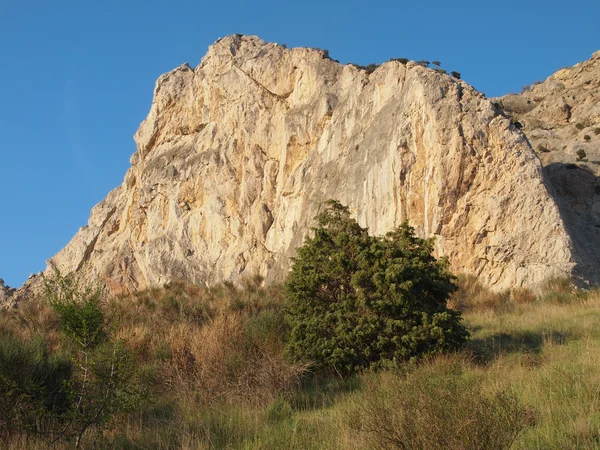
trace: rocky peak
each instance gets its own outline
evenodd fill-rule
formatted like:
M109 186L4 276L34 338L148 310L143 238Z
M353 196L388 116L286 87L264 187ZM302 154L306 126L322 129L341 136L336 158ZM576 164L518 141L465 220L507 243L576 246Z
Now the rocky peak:
M179 278L199 283L211 283L259 273L269 280L282 280L297 246L301 245L323 200L335 198L349 205L362 226L368 226L372 233L383 234L408 219L421 236L435 238L437 255L449 257L454 271L473 273L494 288L537 284L550 275L568 275L588 260L577 253L544 178L541 165L524 134L497 107L463 81L410 62L389 61L372 72L332 61L324 50L288 48L253 37L234 35L217 41L195 69L186 64L158 78L150 111L135 136L137 149L123 183L93 209L88 223L48 264L64 273L75 272L87 279L102 279L112 291L137 289Z
M0 307L3 306L11 306L11 302L14 292L15 294L15 289L10 287L10 286L5 285L5 284L4 280L0 278Z
M557 71L544 81L525 88L521 94L505 96L497 100L514 122L519 122L543 164L546 177L550 183L563 220L574 243L574 251L580 255L577 259L588 261L579 265L579 270L586 272L585 278L596 279L600 264L600 206L600 51L594 53L591 59Z

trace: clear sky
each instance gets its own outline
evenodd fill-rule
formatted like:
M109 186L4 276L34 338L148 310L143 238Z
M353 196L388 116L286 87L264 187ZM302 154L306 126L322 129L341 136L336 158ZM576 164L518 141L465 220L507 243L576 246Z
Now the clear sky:
M88 219L90 208L121 183L135 147L132 136L150 108L155 78L185 62L196 66L212 42L231 33L249 34L290 46L307 46L328 49L332 58L362 64L379 63L395 57L441 61L443 69L459 71L464 79L491 97L519 91L524 85L544 79L556 70L589 58L600 46L600 0L495 2L482 0L428 1L257 1L229 1L77 0L0 0L0 275L10 286L19 286L32 273L45 269L45 260L61 249Z

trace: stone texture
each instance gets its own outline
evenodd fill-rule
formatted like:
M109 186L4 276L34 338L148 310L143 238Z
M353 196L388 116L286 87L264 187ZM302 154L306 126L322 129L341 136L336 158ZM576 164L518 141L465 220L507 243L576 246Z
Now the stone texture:
M4 280L0 278L0 307L9 307L13 306L13 298L15 291L15 289L9 286L5 285Z
M350 65L339 65L320 50L301 48L288 49L253 37L235 35L215 42L196 69L186 64L158 78L151 110L134 137L138 146L122 184L94 207L87 226L82 227L70 243L48 262L49 269L79 273L84 279L103 279L111 291L137 289L179 278L204 284L259 273L271 281L284 278L296 248L303 242L322 201L333 197L350 206L360 223L381 235L408 219L422 237L435 237L437 256L448 255L454 271L473 273L495 288L537 284L550 275L570 275L578 261L558 209L547 189L540 162L523 135L499 109L464 82L412 63L388 62L370 73Z
M559 70L543 82L534 84L518 95L509 95L496 100L512 120L520 122L526 134L542 163L564 222L573 242L577 263L576 272L585 279L598 282L600 263L600 145L600 51L593 54L590 60Z

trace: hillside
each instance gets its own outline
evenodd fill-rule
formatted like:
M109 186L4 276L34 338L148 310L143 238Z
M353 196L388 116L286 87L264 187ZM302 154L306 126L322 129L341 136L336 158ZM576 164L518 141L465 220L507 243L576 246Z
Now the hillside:
M472 339L461 352L405 365L399 370L368 371L352 377L314 377L304 366L288 362L282 354L286 333L283 317L287 301L278 286L260 287L255 279L239 289L229 284L207 288L177 283L102 302L107 318L113 318L109 329L129 351L141 376L128 379L129 392L147 392L146 401L104 425L91 428L86 434L83 448L367 449L378 448L477 449L597 449L600 424L598 409L600 378L600 291L580 292L561 279L545 285L537 297L525 289L493 294L469 278L462 280L462 288L449 303L463 312ZM55 362L67 348L60 331L58 316L45 301L32 301L15 310L0 310L0 359L12 364L0 364L3 374L19 373L19 379L29 380L36 375L26 356L36 362L52 354ZM36 422L45 433L28 432L27 428L0 427L0 443L11 449L46 449L65 423L54 424L53 417L34 411ZM26 397L13 404L14 394L10 387L4 400L0 422L14 409L28 414ZM73 449L73 440L61 439L51 444L54 449ZM46 342L45 352L32 352ZM49 370L46 366L42 379L47 380Z

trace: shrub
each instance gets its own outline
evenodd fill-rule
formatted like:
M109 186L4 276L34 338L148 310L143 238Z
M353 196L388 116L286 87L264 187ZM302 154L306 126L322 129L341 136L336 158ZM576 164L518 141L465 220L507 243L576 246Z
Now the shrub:
M439 61L433 61L432 64L438 67L442 66L441 65L441 62Z
M584 125L580 123L578 123L575 125L576 129L581 130L584 128Z
M382 238L371 236L350 215L349 209L336 201L329 200L324 211L317 216L317 225L313 234L297 252L286 286L288 301L287 318L292 329L286 348L288 354L295 359L313 362L315 371L347 375L369 366L395 366L399 363L416 357L454 350L467 340L469 334L461 323L460 313L446 308L447 299L456 288L446 260L437 261L432 255L433 241L416 238L413 230L406 222Z
M580 160L584 160L582 159L586 158L586 152L582 149L578 149L576 153L578 158L576 159Z
M600 128L595 128L594 130L594 134L596 135L600 135Z
M392 58L388 61L393 61L400 62L402 64L407 64L409 60L406 58Z
M523 287L521 288L515 288L510 291L510 296L512 301L517 304L522 304L533 303L537 298L536 294L532 290L528 288Z
M0 438L26 431L49 432L52 419L57 418L66 411L69 405L69 396L67 384L71 376L71 364L67 357L50 353L44 341L40 338L24 341L10 335L0 336Z
M142 391L135 381L135 369L133 357L126 349L122 342L111 338L100 304L101 294L99 289L84 288L72 277L63 277L58 274L46 284L46 291L49 303L60 317L61 329L66 339L66 347L69 348L74 369L72 377L68 384L70 400L70 407L63 415L64 424L52 443L64 436L71 436L75 438L75 447L79 449L85 432L91 428L104 429L117 414L135 411L142 400Z
M546 147L544 145L540 144L537 148L538 152L543 153L550 152L550 150Z
M461 75L460 73L456 71L452 71L451 74L454 78L459 79L461 79Z
M369 74L373 73L379 66L379 65L372 63L365 67L366 73Z
M446 450L491 449L509 449L527 425L532 424L533 416L531 411L521 406L516 397L509 392L488 393L474 380L463 376L460 362L452 358L441 358L425 364L406 376L392 372L380 375L377 384L371 383L367 388L367 393L357 409L350 417L350 425L367 439L367 448L402 449L442 449Z
M462 274L457 277L457 282L459 289L451 295L448 303L452 308L461 312L482 311L504 312L510 309L511 305L509 304L510 296L508 292L496 292L491 290L479 282L476 276L471 274Z
M589 142L591 140L591 136L589 135L584 135L584 140Z

